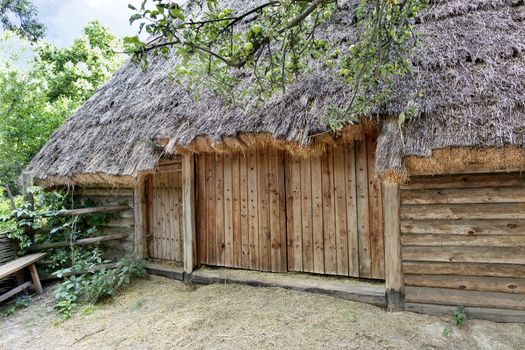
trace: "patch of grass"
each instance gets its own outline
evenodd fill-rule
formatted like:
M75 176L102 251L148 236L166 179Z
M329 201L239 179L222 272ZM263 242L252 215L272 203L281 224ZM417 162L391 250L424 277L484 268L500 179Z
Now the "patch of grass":
M464 309L464 306L458 306L456 310L454 312L452 316L453 323L457 326L460 327L464 326L464 325L467 320L467 316Z
M7 317L12 315L16 313L18 310L23 309L27 307L31 304L32 300L31 296L27 294L23 294L15 299L15 301L8 304L0 308L0 316L3 317Z
M131 310L140 310L143 306L143 301L141 300L139 300L130 307Z

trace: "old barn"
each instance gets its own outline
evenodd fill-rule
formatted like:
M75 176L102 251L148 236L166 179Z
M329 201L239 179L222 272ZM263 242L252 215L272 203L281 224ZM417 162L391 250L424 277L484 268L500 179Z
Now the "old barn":
M186 279L201 265L270 272L297 272L375 280L383 284L389 309L450 315L460 304L474 317L505 321L525 321L525 178L521 173L525 160L525 3L519 0L497 1L436 1L419 17L418 26L422 42L414 52L412 73L398 81L390 103L335 135L322 120L329 106L343 106L352 92L321 63L313 64L313 71L264 104L236 108L207 92L198 101L169 78L177 59L152 59L147 70L128 62L53 135L28 168L38 183L47 186L74 186L77 195L115 204L126 202L132 207L106 230L131 233L119 248L151 261L183 263ZM341 10L322 34L343 46L352 41L355 33L348 29L354 1L342 1ZM400 127L396 117L409 104L417 107L418 114Z

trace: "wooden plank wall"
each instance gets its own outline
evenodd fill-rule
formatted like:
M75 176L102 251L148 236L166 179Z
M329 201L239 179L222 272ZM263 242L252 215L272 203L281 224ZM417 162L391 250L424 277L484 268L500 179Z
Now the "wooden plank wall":
M182 208L182 188L181 159L176 160L163 162L159 167L157 173L150 177L148 187L149 232L148 236L148 254L150 258L170 261L183 262L183 233Z
M129 235L127 239L117 242L110 242L106 244L115 249L116 253L133 253L134 241L134 213L133 209L134 203L134 189L123 187L113 187L101 185L92 185L88 186L76 187L74 191L74 196L76 200L96 206L110 206L129 205L130 209L117 214L118 218L110 221L99 228L105 234L119 234L126 233Z
M286 271L286 222L284 176L284 152L269 148L265 148L255 151L250 151L243 154L213 154L196 156L197 182L197 222L198 258L200 264L279 272Z
M413 311L427 312L448 306L466 305L473 314L508 315L508 309L525 310L525 178L517 173L504 174L482 174L435 176L422 176L411 178L410 183L401 187L401 233L403 268L406 290L405 309ZM520 317L525 321L525 311Z
M382 188L375 175L374 169L375 139L369 139L329 147L327 153L321 157L305 158L286 156L287 224L288 270L337 275L380 279L384 279L384 256Z

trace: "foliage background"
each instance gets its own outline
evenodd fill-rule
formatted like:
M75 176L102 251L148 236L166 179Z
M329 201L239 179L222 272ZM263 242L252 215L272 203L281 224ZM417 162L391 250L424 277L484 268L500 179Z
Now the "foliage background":
M60 48L48 42L42 41L32 45L34 55L26 65L20 65L21 50L16 50L6 57L0 59L0 183L2 187L7 184L18 193L17 179L22 170L64 120L89 98L100 85L105 82L122 62L123 58L118 52L120 48L120 41L98 22L90 22L84 29L82 36L74 41L71 46ZM6 32L0 40L0 45L9 40L12 34Z

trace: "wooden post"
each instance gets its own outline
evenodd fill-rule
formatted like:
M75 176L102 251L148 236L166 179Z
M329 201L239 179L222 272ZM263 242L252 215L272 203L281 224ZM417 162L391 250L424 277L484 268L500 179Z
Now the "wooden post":
M34 263L30 265L29 264L29 269L31 276L33 284L33 286L38 296L43 294L43 289L40 280L35 264Z
M134 188L134 254L137 259L141 260L147 258L146 240L147 230L147 207L146 198L145 177L140 177L137 184Z
M34 199L33 195L29 190L33 185L33 174L29 172L22 172L22 192L24 201L30 203L29 209L34 212ZM32 243L35 243L35 233L31 225L26 225L24 229L25 233L30 239ZM30 219L31 223L35 219Z
M383 182L383 193L384 223L385 259L385 271L387 302L387 307L389 311L402 311L404 300L404 282L402 268L400 225L400 200L399 185L394 183Z
M183 248L185 280L193 271L196 265L196 239L195 216L195 186L194 163L194 154L184 154L182 160L182 200L184 236Z

